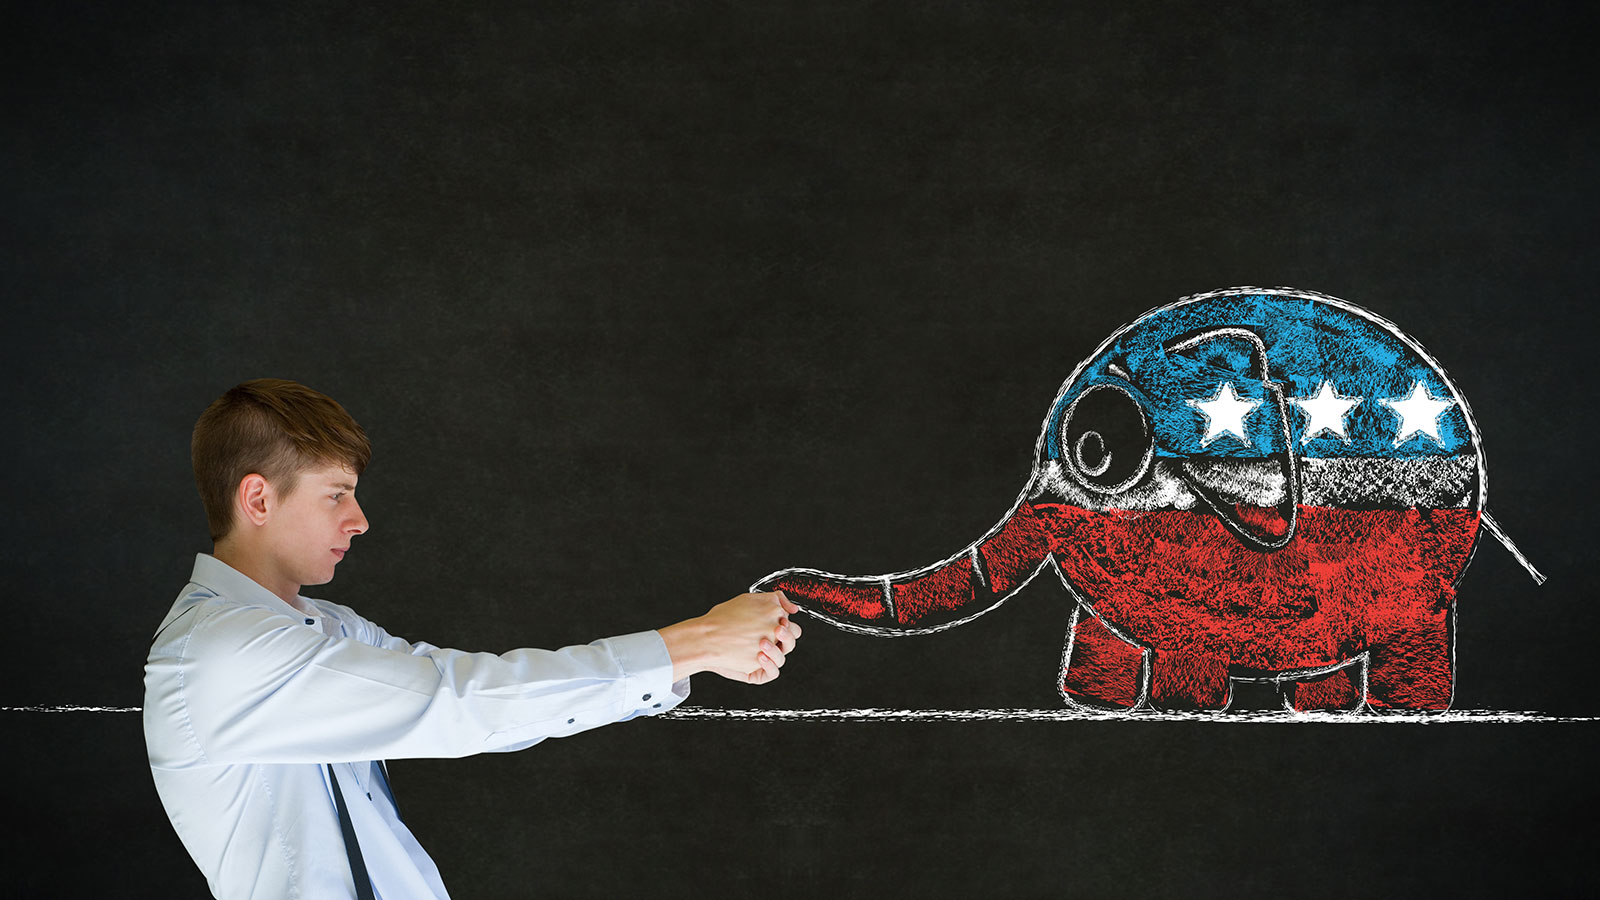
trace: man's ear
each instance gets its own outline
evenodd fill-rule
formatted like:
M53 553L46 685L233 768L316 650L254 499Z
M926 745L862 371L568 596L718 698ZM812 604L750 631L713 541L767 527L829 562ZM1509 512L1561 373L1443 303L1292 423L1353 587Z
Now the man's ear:
M269 511L269 505L275 503L272 487L261 474L252 473L245 476L240 482L236 492L236 507L241 523L259 526L266 522Z

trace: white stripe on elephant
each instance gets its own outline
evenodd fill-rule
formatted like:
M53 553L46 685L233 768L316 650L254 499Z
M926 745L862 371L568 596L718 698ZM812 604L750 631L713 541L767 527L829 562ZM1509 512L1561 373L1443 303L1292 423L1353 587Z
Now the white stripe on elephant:
M1477 464L1474 455L1406 458L1299 458L1302 506L1412 508L1470 508L1477 495ZM1036 477L1027 499L1031 502L1061 502L1087 509L1144 511L1192 509L1196 498L1185 482L1185 474L1212 490L1227 502L1266 507L1278 506L1285 498L1282 468L1275 459L1211 459L1195 461L1157 457L1144 480L1116 495L1091 492L1063 474L1058 461L1050 460Z

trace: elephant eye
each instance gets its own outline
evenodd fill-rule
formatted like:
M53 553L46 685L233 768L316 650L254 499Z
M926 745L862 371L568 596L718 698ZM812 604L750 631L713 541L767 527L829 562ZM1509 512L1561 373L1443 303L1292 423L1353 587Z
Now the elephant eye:
M1148 466L1153 450L1149 423L1140 405L1126 390L1114 385L1098 385L1084 392L1072 404L1061 428L1060 446L1068 471L1084 485L1098 491L1110 493L1123 490L1140 480Z

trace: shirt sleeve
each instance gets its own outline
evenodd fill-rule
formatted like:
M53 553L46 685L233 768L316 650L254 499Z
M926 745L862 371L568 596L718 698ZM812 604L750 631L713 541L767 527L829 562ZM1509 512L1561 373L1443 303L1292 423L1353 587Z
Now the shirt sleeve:
M179 677L170 680L181 693L190 733L204 761L211 763L284 763L358 761L379 758L456 757L497 750L510 750L617 721L671 710L688 695L688 681L672 684L672 661L658 632L642 632L554 650L521 649L502 654L472 653L406 642L372 626L380 635L378 647L353 638L329 636L288 616L260 607L239 606L219 609L197 623L176 665Z
M439 648L425 642L410 642L400 637L392 635L385 629L346 606L320 601L323 605L335 608L340 621L360 630L359 638L373 645L416 655L425 655ZM668 700L658 708L653 704L651 710L637 709L616 721L625 721L643 714L651 714L674 708L690 695L690 679L686 678L672 684ZM512 752L527 748L542 741L545 736L534 736L508 745L486 747L484 752ZM667 665L671 664L669 655Z

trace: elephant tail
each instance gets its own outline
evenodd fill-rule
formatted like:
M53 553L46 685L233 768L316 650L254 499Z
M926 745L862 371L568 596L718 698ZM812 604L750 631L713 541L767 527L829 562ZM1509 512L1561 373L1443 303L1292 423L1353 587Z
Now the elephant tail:
M919 569L887 575L845 576L807 568L782 569L752 584L751 591L783 591L790 600L812 615L846 630L883 636L929 633L959 625L993 609L1020 589L1050 560L1056 537L1050 510L1022 501L983 537L951 557Z

